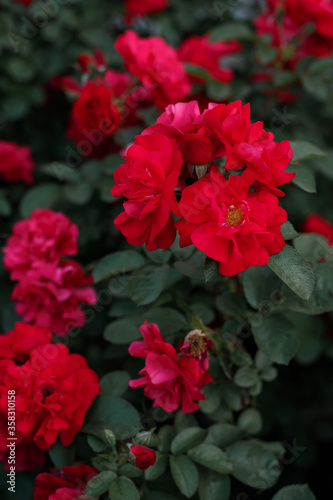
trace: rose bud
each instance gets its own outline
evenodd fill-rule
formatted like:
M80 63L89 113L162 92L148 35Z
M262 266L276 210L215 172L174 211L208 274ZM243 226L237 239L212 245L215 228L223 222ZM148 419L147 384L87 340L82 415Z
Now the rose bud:
M131 453L135 456L135 465L142 470L148 469L151 466L155 464L156 458L156 452L151 449L145 446L141 445L132 445L130 448Z

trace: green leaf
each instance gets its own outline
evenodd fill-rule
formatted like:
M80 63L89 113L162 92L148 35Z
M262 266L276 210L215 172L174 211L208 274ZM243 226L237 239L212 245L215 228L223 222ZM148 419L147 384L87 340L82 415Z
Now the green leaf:
M292 224L287 220L283 225L282 223L281 229L282 235L285 240L290 240L298 237L300 235L299 234L294 228Z
M313 293L310 299L307 303L300 299L288 289L282 289L285 299L285 307L293 311L302 313L308 315L317 315L333 311L333 289L332 285L333 277L333 262L314 262L312 265L316 281Z
M332 252L332 248L328 244L327 238L321 235L313 233L307 234L302 234L293 242L294 248L308 259L316 262L323 258L329 259Z
M37 209L46 208L52 208L60 198L61 193L61 189L59 185L50 183L45 183L29 189L23 197L20 204L20 213L23 218L26 218L30 216L33 210Z
M199 474L199 486L198 491L200 500L229 500L231 486L230 485L230 477L224 474L220 474L210 470L209 471L205 470Z
M140 500L139 494L137 489L135 485L129 478L123 476L117 478L112 481L110 486L109 491L110 500Z
M303 190L309 193L316 193L316 185L314 172L308 167L303 165L297 165L291 164L286 170L286 172L291 172L296 173L296 175L292 182L297 186Z
M324 157L328 156L328 154L324 152L316 146L310 143L303 141L290 141L290 144L293 151L293 157L292 161L295 162Z
M108 324L103 333L103 338L109 342L116 344L129 344L132 342L141 338L141 334L139 328L141 321L136 317L128 319L120 319L112 322Z
M236 373L234 379L234 383L238 386L243 388L247 388L250 387L257 382L258 378L258 374L255 368L250 366L244 366L240 368L239 368Z
M178 433L190 427L193 427L198 426L197 420L196 419L192 413L183 413L180 409L176 414L174 422L174 427Z
M173 440L171 444L171 452L174 454L182 454L201 443L206 437L208 433L208 431L199 427L191 427L181 431Z
M260 432L263 424L261 415L257 409L253 408L248 408L243 411L239 417L237 423L238 427L250 434L256 434Z
M231 93L231 89L230 85L224 84L218 81L214 80L210 80L207 85L206 88L206 95L212 99L220 101L227 99L230 95Z
M51 446L49 450L49 454L51 459L55 466L61 469L64 466L68 466L73 465L74 459L75 459L76 449L75 443L73 443L69 446L63 446L59 439Z
M96 497L103 494L107 492L109 488L112 481L116 478L116 474L111 471L102 471L97 475L90 479L86 486L85 495L92 496Z
M269 488L275 484L280 474L279 462L276 456L262 445L261 442L254 440L242 441L235 443L227 448L226 453L233 466L232 474L236 479L253 488L260 489L265 489Z
M315 497L307 485L291 485L283 488L277 493L272 497L272 500L316 500Z
M99 396L95 401L93 405L89 410L86 417L82 431L89 434L92 434L102 439L105 437L104 430L109 429L113 431L117 439L128 439L134 436L139 431L141 426L139 414L131 404L123 399L111 396Z
M282 284L279 278L266 266L258 266L256 267L252 267L246 270L242 275L243 279L244 292L247 302L255 309L261 309L268 304L270 308L275 302L275 297L279 294Z
M277 363L287 365L295 354L298 348L298 338L297 333L292 323L284 316L278 313L273 313L269 316L265 317L259 314L254 315L251 319L251 325L255 341L259 349L273 361Z
M286 285L287 285L300 297L305 300L309 300L313 291L315 284L315 280L313 272L309 263L304 257L304 256L288 245L285 245L284 249L278 254L271 256L268 265Z
M256 54L260 64L266 65L275 60L277 56L277 49L263 42L258 44L256 48Z
M209 427L208 435L205 441L205 444L213 444L223 448L231 444L236 441L238 441L243 438L245 434L243 430L236 426L229 423L217 423Z
M145 476L146 480L150 481L155 480L162 475L165 471L168 465L168 458L166 455L162 455L158 453L157 452L157 456L156 461L154 465L145 470Z
M162 427L161 428L158 433L158 437L160 441L158 447L159 450L166 453L169 453L171 449L171 443L174 438L176 435L176 429L170 425L166 425Z
M321 317L311 316L290 312L286 315L292 322L296 331L297 331L299 339L299 347L295 357L298 363L305 365L309 365L319 359L320 355L324 352L326 344L324 336L325 330L325 325Z
M225 452L216 446L211 444L201 444L193 448L188 451L188 456L197 463L222 474L226 474L231 472L233 468Z
M231 382L224 382L221 387L221 391L223 396L226 403L231 409L235 411L239 411L242 407L242 394L241 389Z
M186 62L184 64L186 72L188 75L196 77L201 78L207 82L211 80L213 78L211 74L206 70L202 67L197 65Z
M89 446L93 449L92 450L96 452L96 453L100 453L100 452L105 450L109 445L104 441L103 440L92 435L88 435L88 438L87 438Z
M129 293L132 300L139 306L148 304L156 300L161 293L165 285L170 269L168 265L161 266L148 266L142 269L133 275L129 285Z
M186 324L186 320L184 316L177 311L173 309L165 307L158 308L154 308L147 312L142 315L142 318L150 323L156 323L161 331L162 335L169 335L177 332L183 329Z
M215 411L219 406L221 402L221 391L220 387L215 384L210 384L205 386L202 392L205 396L205 400L200 401L200 409L205 413L209 414Z
M223 23L223 24L210 31L209 37L211 42L233 40L253 40L255 37L254 33L251 30L246 24L238 23Z
M102 258L98 263L93 271L94 283L98 283L113 276L126 273L137 269L141 267L145 264L145 260L143 256L138 252L134 250L127 250L112 253Z
M176 261L173 266L182 274L188 277L203 280L203 268L206 258L205 254L202 252L196 251L190 258L184 261L182 260Z
M101 391L102 395L107 396L105 395L114 396L120 396L127 390L129 381L130 380L130 376L127 372L123 371L114 371L107 374L100 379L100 383Z
M198 487L199 478L197 469L194 463L186 456L182 455L183 456L170 456L170 467L172 476L178 488L182 494L188 498L192 497L196 491Z
M175 496L168 493L157 491L150 491L145 498L145 500L179 500L179 497L175 497Z
M237 349L231 353L230 358L232 362L233 363L237 366L241 367L242 366L251 366L253 365L253 361L251 357L248 352L239 348Z
M138 477L142 475L143 471L137 467L133 464L129 463L125 463L119 467L118 472L120 476L124 476L132 478L134 478Z
M217 297L216 302L216 307L222 312L227 315L231 317L238 316L245 316L247 313L247 309L246 304L244 300L241 296L236 293L230 292L225 292L225 293Z
M87 181L81 181L81 182L74 184L73 183L63 186L62 191L64 198L70 202L76 205L84 205L88 203L91 198L93 194L93 188L91 184Z
M205 260L204 266L203 268L203 272L205 283L212 282L216 282L221 281L222 277L220 273L219 272L219 263L211 258L207 257Z

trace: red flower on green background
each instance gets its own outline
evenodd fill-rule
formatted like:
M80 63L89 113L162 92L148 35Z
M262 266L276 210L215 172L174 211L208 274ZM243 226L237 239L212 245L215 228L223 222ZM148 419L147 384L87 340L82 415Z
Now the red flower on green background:
M131 453L135 456L135 465L142 470L146 470L147 469L151 466L155 464L156 460L156 455L155 451L145 446L141 445L131 445L130 448Z

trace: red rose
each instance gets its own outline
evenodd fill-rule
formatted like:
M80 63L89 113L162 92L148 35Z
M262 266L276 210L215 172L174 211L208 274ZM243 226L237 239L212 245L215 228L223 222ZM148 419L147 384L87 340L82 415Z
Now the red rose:
M11 359L22 364L29 359L30 351L38 346L48 343L52 340L52 334L50 330L46 328L42 328L35 325L30 325L23 323L16 323L14 329L5 334L0 336L0 359Z
M147 469L151 466L155 464L156 460L156 452L151 449L145 446L141 445L131 445L130 449L131 453L135 456L135 465L142 470L146 470Z
M138 106L138 102L136 99L135 88L130 92L131 79L131 75L114 70L107 70L103 76L99 76L92 84L91 90L94 92L101 88L104 89L102 93L110 94L107 98L107 108L115 111L115 121L114 125L133 126L139 122L139 118L136 113ZM66 133L67 137L77 144L78 153L83 157L102 158L105 156L119 151L119 146L114 142L112 133L116 131L116 127L111 133L111 129L106 128L105 131L100 126L89 128L83 125L75 116L75 102L74 104ZM118 108L116 110L110 99L122 101L122 109ZM78 101L81 100L80 94L86 87L82 88L80 87L75 92L79 94ZM140 106L144 104L141 95L139 100ZM83 106L83 111L90 113L89 109ZM67 85L66 90L72 91ZM90 116L88 120L93 120Z
M143 378L135 380L131 380L129 384L131 388L144 387L144 394L149 398L154 400L153 407L159 406L168 412L176 411L180 404L182 413L189 413L194 411L200 407L195 401L204 400L205 398L201 391L204 385L210 383L212 379L207 370L203 369L199 361L192 357L180 357L179 359L176 351L172 345L167 343L165 339L161 334L157 325L146 322L139 328L145 341L137 341L132 343L129 348L129 353L133 356L145 358L145 367L139 373Z
M126 9L128 16L142 16L148 14L156 13L166 9L168 4L169 0L140 0L142 1L134 0L124 0Z
M176 50L165 42L162 38L155 36L145 38L141 38L133 31L129 31L119 36L115 43L116 50L123 56L125 65L142 83L149 93L152 93L155 104L163 109L168 103L174 103L184 98L189 94L191 87L183 65L179 59Z
M65 256L71 256L77 253L78 249L77 241L78 235L78 229L77 225L71 222L66 215L60 212L55 212L48 209L37 209L32 212L29 218L18 222L14 225L12 233L4 249L4 265L11 275L11 279L16 280L24 278L27 272L32 269L36 269L40 267L45 263L53 262Z
M86 320L84 312L80 307L80 303L89 304L96 304L97 298L94 289L88 286L93 283L92 275L86 276L78 263L70 260L65 260L58 262L46 264L38 269L30 271L14 288L11 299L15 301L17 313L23 317L25 321L34 323L41 327L49 328L53 332L59 335L66 335L72 327L82 327Z
M33 181L32 172L34 168L34 162L31 156L31 149L27 146L20 146L14 142L4 141L0 141L0 178L7 182L13 182L22 181L30 185Z
M269 255L275 254L281 251L285 245L280 228L287 218L286 211L279 207L277 198L266 190L255 193L249 192L250 184L241 177L234 175L230 175L228 182L215 166L205 177L183 190L179 208L184 218L177 222L176 226L180 234L180 246L186 246L192 243L209 257L219 262L219 272L225 276L232 276L252 266L258 266L269 263Z
M73 106L73 118L76 122L81 130L90 133L93 131L101 131L104 137L113 134L119 128L121 115L119 108L112 101L114 97L110 88L104 84L91 81L88 81Z
M127 239L130 244L139 245L146 243L147 250L154 250L158 248L167 248L173 243L175 236L174 222L170 212L179 215L174 190L177 184L181 169L182 163L181 155L174 140L159 134L148 135L135 137L135 145L131 146L125 158L126 162L114 174L116 184L111 191L114 196L125 196L129 199L124 204L125 212L121 213L114 221L115 226Z
M95 372L89 368L84 357L77 354L70 354L67 347L62 344L42 344L30 352L30 359L21 366L17 366L12 360L0 360L0 413L6 416L8 403L8 390L15 390L16 414L16 430L17 444L33 443L41 450L48 450L59 437L63 446L69 446L77 433L81 429L86 412L100 391L99 381ZM0 431L0 451L4 452L6 447L6 427Z
M221 65L221 57L240 51L242 47L237 41L230 41L226 42L222 41L214 42L210 42L208 35L199 36L195 35L190 37L184 41L178 49L178 53L181 60L203 68L215 79L223 83L227 83L233 80L234 76L234 73L232 69L224 68ZM201 83L205 81L203 78L194 76L189 77L193 83Z
M251 144L239 144L233 148L233 154L243 161L247 168L243 177L247 179L251 185L253 182L255 189L265 188L279 196L284 196L284 192L276 188L278 186L291 182L297 174L284 171L292 159L293 153L289 141L283 141L279 143L268 141L257 141Z
M42 473L37 476L35 482L35 487L33 500L48 500L52 498L52 500L74 500L80 498L87 498L84 494L88 481L98 474L99 471L95 468L82 464L81 465L65 466L59 472L55 471L51 473Z
M333 224L327 220L319 214L313 213L308 216L304 221L302 225L302 231L306 233L314 233L322 235L326 237L329 245L333 247Z

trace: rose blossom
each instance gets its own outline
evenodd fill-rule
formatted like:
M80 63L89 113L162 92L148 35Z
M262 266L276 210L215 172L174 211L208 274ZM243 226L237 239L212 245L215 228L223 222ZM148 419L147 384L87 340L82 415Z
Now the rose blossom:
M131 453L135 456L135 464L139 469L144 470L148 469L151 466L155 464L156 460L156 455L155 451L145 446L141 445L131 445L130 448Z
M74 103L72 112L74 119L81 130L86 130L88 133L95 130L101 131L105 137L112 134L119 128L121 115L119 108L113 101L114 97L110 88L102 83L89 81L83 88L78 98Z
M215 166L205 177L188 187L183 192L179 207L183 219L177 222L176 226L180 234L180 246L184 247L192 243L209 257L219 262L219 272L225 276L232 276L252 266L258 266L269 263L269 256L280 252L285 245L280 228L287 218L286 212L279 206L277 197L265 190L254 193L249 191L250 184L244 178L231 174L228 181Z
M52 339L52 334L50 330L46 328L42 328L36 325L32 325L16 322L14 329L8 332L4 335L0 335L0 359L11 359L16 362L23 363L29 359L30 351L40 345L48 344Z
M210 42L208 35L199 36L195 35L188 38L182 43L178 50L179 56L182 62L187 62L204 69L215 79L223 83L228 83L234 79L234 71L230 69L221 66L221 57L240 51L242 47L237 41L226 41ZM199 76L191 76L190 78L193 83L202 83L204 80Z
M210 383L212 379L207 370L203 369L198 361L193 357L186 356L178 358L175 348L165 340L156 324L149 324L146 320L139 330L143 334L144 341L136 341L131 344L129 348L129 353L133 356L145 358L145 367L138 373L145 376L136 380L131 380L129 384L132 388L144 387L144 395L154 400L153 407L159 406L168 412L176 411L180 404L182 413L189 413L194 411L200 407L196 401L205 399L205 396L201 392L204 385Z
M178 56L176 50L165 42L161 37L153 36L145 38L140 38L135 32L130 30L118 37L115 43L115 48L121 54L124 59L124 63L128 70L137 77L148 91L152 93L155 104L159 107L163 108L168 104L176 102L187 96L189 94L191 87L183 65Z
M5 359L0 361L0 413L7 415L8 397L8 390L15 390L16 404L16 430L17 444L33 443L41 450L48 450L59 437L63 446L69 446L77 433L81 429L85 415L93 400L100 393L100 388L98 378L95 372L89 368L84 357L77 354L70 354L68 348L61 343L41 345L30 351L30 359L21 366L17 366L12 360ZM0 430L0 442L6 442L6 428Z
M31 156L31 149L27 146L20 146L14 142L4 141L0 141L0 177L6 182L13 182L22 181L28 184L34 183L33 182L32 172L34 168L34 162Z
M88 481L97 475L99 471L95 468L84 464L81 465L65 466L58 472L53 470L52 473L42 473L37 476L35 482L35 487L33 500L74 500L80 498L89 498L84 496L85 489Z
M38 268L47 263L53 262L64 256L71 256L76 254L78 250L77 240L78 236L78 229L77 225L70 221L68 217L61 212L57 212L47 209L37 209L32 212L29 218L20 221L15 224L11 234L4 249L4 264L6 268L10 273L12 280L18 280L23 278L29 270Z
M112 188L111 193L115 196L124 196L129 199L124 204L124 211L114 221L115 226L127 239L131 245L140 245L146 242L146 249L151 250L169 247L173 242L176 234L173 219L170 212L179 215L174 191L176 187L181 170L182 160L181 155L174 140L160 134L145 135L136 137L134 145L130 147L125 157L126 163L120 166L114 175L116 185Z
M84 312L80 307L80 303L89 304L96 304L97 298L94 289L88 286L94 282L91 275L86 276L77 261L65 260L60 262L50 263L29 272L14 288L11 299L15 301L17 313L23 317L25 321L34 323L41 327L45 327L59 335L66 335L72 327L82 327L86 320Z

